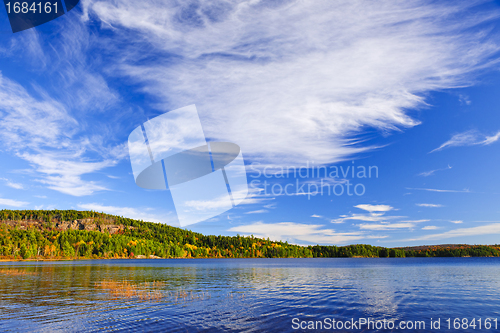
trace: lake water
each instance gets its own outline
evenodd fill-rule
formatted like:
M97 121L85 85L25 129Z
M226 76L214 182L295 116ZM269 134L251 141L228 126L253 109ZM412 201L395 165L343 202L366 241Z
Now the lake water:
M319 259L220 259L110 260L39 262L0 262L0 331L53 331L194 332L296 332L300 331L363 332L498 332L500 317L500 258L453 258ZM440 329L431 330L431 317L433 321L440 319ZM367 323L360 327L364 317ZM400 326L412 328L403 330Z

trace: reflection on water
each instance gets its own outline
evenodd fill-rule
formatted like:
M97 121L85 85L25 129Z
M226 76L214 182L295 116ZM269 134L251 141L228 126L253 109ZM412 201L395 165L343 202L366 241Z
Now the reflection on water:
M425 320L432 318L492 317L500 319L500 258L408 258L404 259L265 259L111 260L50 262L0 262L0 331L158 331L201 332L222 331L271 332L292 331L292 319L311 320L322 320L327 317L348 320L352 318L369 317L376 319Z

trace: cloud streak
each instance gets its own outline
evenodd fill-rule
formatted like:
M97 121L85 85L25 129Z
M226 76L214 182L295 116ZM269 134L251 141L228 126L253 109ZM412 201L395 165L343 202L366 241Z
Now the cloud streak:
M91 210L99 212L103 212L114 215L127 217L128 218L147 221L150 222L155 222L173 224L177 224L177 219L171 215L167 214L163 215L148 213L150 209L146 208L140 208L124 207L104 205L99 203L82 203L77 205L79 209L87 210Z
M28 202L21 201L10 199L0 198L0 205L15 207L21 207L25 206L29 204Z
M442 189L424 188L407 188L405 189L412 190L416 190L432 192L445 193L472 193L469 189L459 190L452 190Z
M272 240L277 240L286 241L294 243L306 242L316 244L345 244L354 241L369 238L384 238L384 236L377 237L367 235L361 232L337 232L332 229L325 228L321 225L304 224L291 222L269 223L256 222L248 225L233 227L227 230L229 232L235 232L247 235L253 235L257 237L264 238L268 237Z
M451 139L447 141L437 148L431 151L430 153L443 150L443 149L453 147L468 146L483 145L489 145L499 140L500 138L500 131L493 135L489 136L479 133L476 131L469 131L453 135Z
M385 216L385 213L389 211L394 210L394 207L387 205L378 205L364 204L360 204L353 207L355 207L369 212L369 214L360 214L354 213L350 215L342 215L337 219L332 219L330 223L342 223L348 220L362 221L367 222L383 222L392 219L399 219L403 216Z
M408 239L406 241L432 240L438 240L459 237L466 237L482 235L500 234L500 223L496 223L494 224L490 224L482 226L469 228L462 228L449 231L443 233L427 235L419 237Z
M355 206L354 207L370 212L370 213L375 212L386 212L390 211L394 209L392 206L388 205L378 205L364 204L360 204Z
M359 227L362 230L387 230L406 229L411 229L415 227L415 223L383 223L381 224L360 224Z
M440 228L436 226L435 226L426 226L421 229L423 230L436 230Z
M15 189L24 189L24 188L23 184L17 183L5 178L0 178L0 180L3 180L6 184L8 186Z
M263 209L259 210L252 211L246 212L244 213L246 214L260 214L267 213L270 211Z
M0 75L0 138L3 144L2 148L29 162L37 173L35 177L41 183L46 184L48 188L67 194L75 196L89 195L97 191L106 190L106 187L91 181L84 181L81 176L115 165L118 160L124 156L123 151L119 145L111 148L106 148L103 142L93 142L96 138L89 137L89 135L80 133L80 123L70 115L65 105L52 97L38 86L35 90L39 96L30 93L21 85ZM7 185L21 190L22 185L8 181ZM94 158L86 157L89 152L94 152Z
M420 176L427 177L435 174L436 172L441 171L448 170L452 169L452 167L448 165L446 168L436 169L425 172L423 172L417 175Z
M73 19L54 20L54 25L59 26L57 38L41 37L34 28L20 36L7 37L5 41L8 46L0 51L0 56L5 63L11 63L17 70L15 75L9 78L9 71L0 74L0 138L3 150L30 163L34 172L29 174L37 181L56 191L75 196L88 195L107 188L105 184L89 181L82 177L113 165L126 156L125 146L112 129L120 126L129 116L124 112L105 113L120 102L120 96L109 88L101 58L97 54L98 41L85 24L72 11ZM119 117L120 121L112 121Z
M435 208L443 207L444 206L440 204L436 204L420 203L415 204L420 207L424 207Z

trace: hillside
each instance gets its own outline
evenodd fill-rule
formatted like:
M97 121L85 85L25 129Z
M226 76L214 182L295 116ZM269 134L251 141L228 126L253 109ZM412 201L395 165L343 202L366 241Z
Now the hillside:
M257 258L322 257L397 257L420 256L424 257L445 256L500 256L500 246L485 246L455 245L396 248L375 247L370 245L330 246L300 246L253 237L205 235L163 224L140 221L112 215L90 211L60 210L0 210L0 259L20 259L135 258L153 257L158 258Z

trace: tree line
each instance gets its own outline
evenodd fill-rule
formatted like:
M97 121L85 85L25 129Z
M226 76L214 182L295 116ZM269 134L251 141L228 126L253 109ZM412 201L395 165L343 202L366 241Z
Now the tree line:
M436 257L451 256L455 257L472 256L500 256L500 246L471 246L465 245L453 248L431 247L424 250L416 250L397 248L387 248L361 244L346 246L302 246L250 236L225 236L205 235L159 223L148 222L91 211L61 210L0 210L1 223L0 236L0 259L21 259L134 258L138 256L155 256L163 258L293 258L348 257ZM85 230L61 230L55 227L56 222L79 220L90 219L89 223L122 225L122 229L115 233Z

